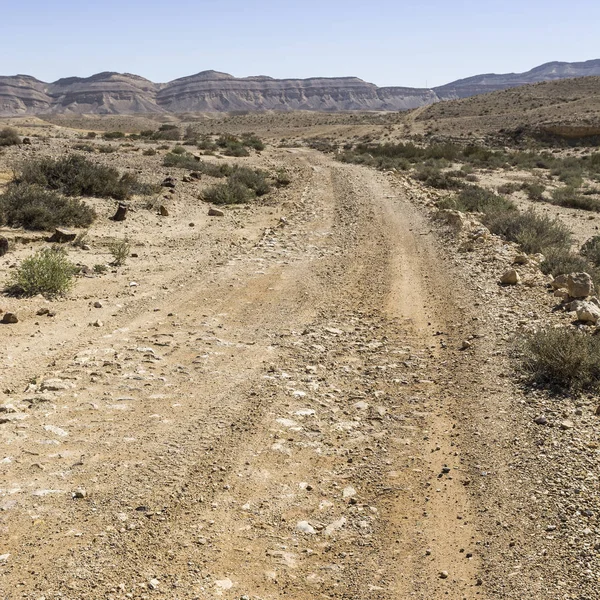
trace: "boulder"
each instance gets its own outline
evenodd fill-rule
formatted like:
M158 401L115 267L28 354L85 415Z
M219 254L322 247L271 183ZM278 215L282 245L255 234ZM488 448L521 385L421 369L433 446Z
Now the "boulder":
M165 178L161 184L162 186L167 188L174 189L176 185L176 181L172 176L171 178L170 176Z
M225 213L221 210L213 207L210 207L208 213L209 216L214 216L223 217Z
M520 276L518 272L514 269L510 269L503 274L500 279L500 282L505 285L517 285L520 281Z
M588 323L596 324L600 319L600 308L594 304L590 302L582 302L577 311L577 316L578 320L583 322Z
M528 256L525 254L519 254L521 255L517 255L514 259L513 264L518 265L524 265L528 264L529 260Z
M7 312L5 313L4 313L1 320L0 321L2 324L13 324L18 323L18 319L16 313Z
M59 243L59 244L71 242L75 240L77 236L76 232L74 232L64 229L56 228L54 233L48 240L49 242L54 243Z
M564 274L561 274L554 278L554 279L551 283L552 288L555 290L562 289L566 289L568 285L568 275Z
M442 209L436 214L436 218L440 219L449 225L449 226L457 231L460 231L466 228L468 223L468 220L465 214L459 211L455 210L446 209Z
M584 298L593 295L594 287L592 279L590 275L586 273L572 273L568 276L567 287L569 295L574 298Z
M9 250L9 244L8 239L2 236L0 236L0 256L4 256Z
M165 206L161 204L159 207L159 212L160 216L169 216L169 214L168 210Z

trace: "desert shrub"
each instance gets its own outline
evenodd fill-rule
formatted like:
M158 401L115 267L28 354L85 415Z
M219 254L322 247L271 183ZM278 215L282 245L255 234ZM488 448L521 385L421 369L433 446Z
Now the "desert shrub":
M520 349L523 370L536 382L566 390L579 391L588 391L596 390L600 384L600 336L592 336L574 329L561 328L541 330L525 337Z
M186 152L185 148L181 145L176 145L171 151L171 153L178 155L182 155L186 154Z
M155 156L157 153L155 149L153 148L148 148L143 151L143 155L146 156Z
M86 137L89 139L95 139L97 136L96 132L92 131L88 131Z
M543 195L545 190L545 186L538 182L526 182L521 185L521 189L526 192L527 195L530 200L539 201L544 200Z
M22 261L9 280L9 292L26 296L33 296L40 294L50 298L63 295L69 290L73 283L73 278L76 272L76 266L69 261L65 250L61 248L45 248Z
M509 241L518 243L525 253L545 253L556 249L568 250L571 244L571 233L567 226L559 220L548 217L530 210L525 212L514 211L506 212L495 212L484 215L483 222L494 233L500 235Z
M502 195L504 194L509 195L521 189L521 185L513 182L509 182L501 185L497 189L498 193Z
M581 248L580 253L596 266L600 267L600 236L594 236L585 242Z
M95 151L95 147L93 144L83 143L77 143L73 145L73 149L83 151L90 153L94 153Z
M115 240L109 243L108 247L109 251L113 257L112 265L117 266L121 266L125 264L126 260L130 254L130 244L127 238L120 240Z
M282 168L277 170L275 177L275 185L278 187L284 187L290 185L292 181L291 177L286 170Z
M169 153L164 156L163 165L167 167L171 167L182 168L199 172L206 175L218 178L222 178L228 176L232 171L232 167L226 164L217 165L213 163L201 161L197 159L189 153L183 154L177 154Z
M200 137L200 138L197 142L197 148L207 151L213 151L217 149L217 144L213 141L211 137L205 134Z
M20 144L20 138L16 130L10 127L6 127L0 130L0 146L7 146L16 145Z
M0 198L0 221L9 226L19 226L32 230L48 230L62 226L88 227L96 217L93 209L80 200L65 197L53 190L47 190L36 184L21 183L23 184L11 184Z
M558 188L553 191L552 196L551 203L560 206L583 210L600 212L600 201L594 198L593 198L579 194L572 186L565 186L567 187Z
M160 126L159 131L152 132L151 139L160 140L166 140L179 141L181 138L181 132L178 126L171 124L164 124Z
M99 263L95 264L94 263L93 269L94 273L101 274L105 273L108 269L107 265Z
M440 169L429 166L423 166L415 171L413 177L428 186L438 189L457 189L461 187L462 183L447 173L443 173Z
M115 146L109 145L99 145L97 150L101 153L105 154L117 152L118 150L119 149Z
M240 204L247 203L255 197L255 193L249 188L239 181L229 179L226 183L214 185L205 190L203 196L204 200L216 204Z
M268 175L266 172L259 170L255 170L244 167L236 167L230 175L228 183L240 184L252 190L258 197L266 194L270 191L270 186L267 179Z
M445 200L439 204L440 208L454 208L466 212L472 212L493 213L507 211L516 211L516 205L502 196L497 195L492 192L478 186L470 185L465 187L453 198Z
M252 148L257 151L261 151L265 149L265 146L262 140L252 133L247 133L242 135L241 142L244 146Z
M113 131L111 132L107 132L103 135L104 139L108 140L121 139L125 137L125 133L118 131Z
M133 193L144 193L144 186L140 185L136 177L131 174L120 175L117 169L97 164L82 156L74 154L57 159L47 157L26 160L21 166L17 176L17 182L34 184L72 196L85 196L108 197L120 200L125 199Z
M576 272L586 272L591 275L595 282L600 280L599 274L590 262L581 256L573 252L568 248L559 248L548 249L544 254L545 259L540 266L543 273L555 276Z

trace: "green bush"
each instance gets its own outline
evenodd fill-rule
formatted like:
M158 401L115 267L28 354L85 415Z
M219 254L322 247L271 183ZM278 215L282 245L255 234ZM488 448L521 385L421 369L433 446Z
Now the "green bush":
M525 338L521 348L522 367L525 372L536 382L566 390L579 391L594 391L600 387L600 336L592 336L574 329L547 329L529 335Z
M130 245L128 240L125 238L121 240L115 240L108 244L108 248L113 257L112 265L117 266L121 266L125 264L126 260L130 254Z
M443 173L440 169L429 166L422 166L415 171L413 177L428 186L438 189L457 189L462 187L462 183L447 173Z
M10 226L20 226L30 230L50 230L56 227L64 226L87 227L92 223L96 215L93 209L79 200L65 197L53 190L47 190L38 185L24 183L20 184L10 184L5 192L0 198L0 222Z
M14 272L9 282L9 292L26 296L33 296L40 294L50 298L63 295L69 290L73 283L73 278L76 272L76 266L69 261L65 250L61 248L46 248L25 259Z
M73 154L56 159L47 157L43 158L30 159L22 164L17 176L17 182L38 185L71 196L90 196L112 198L119 200L126 199L133 193L152 193L150 189L140 184L136 176L128 173L121 176L117 170L113 168L97 164L80 155Z
M546 189L544 185L538 182L528 182L522 184L521 189L526 192L529 199L535 201L543 201L544 199L543 194Z
M268 175L266 172L259 170L255 170L245 167L236 167L229 176L229 183L238 183L252 190L258 197L266 194L270 191L270 186L267 179Z
M205 201L219 205L226 204L241 204L249 202L255 197L255 193L249 188L239 181L229 179L226 183L214 185L205 190L203 196Z
M171 124L164 124L160 126L159 131L152 132L151 138L156 140L160 140L179 141L181 138L181 132L178 126Z
M567 226L559 220L548 217L530 210L523 213L516 211L487 213L483 219L484 224L494 233L500 235L509 241L518 243L525 253L545 253L557 249L568 250L571 244L571 233Z
M511 201L490 191L475 185L468 185L461 190L454 198L444 200L439 206L442 208L452 208L466 212L497 213L497 212L516 211L516 205Z
M107 140L121 139L125 137L125 133L118 131L114 131L110 132L106 132L103 137Z
M16 145L20 144L20 138L16 130L9 127L4 127L0 132L0 146L7 146Z

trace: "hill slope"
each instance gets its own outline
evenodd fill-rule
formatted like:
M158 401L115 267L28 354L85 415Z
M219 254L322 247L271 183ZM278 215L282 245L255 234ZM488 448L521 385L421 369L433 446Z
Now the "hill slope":
M379 87L355 77L292 79L275 79L265 76L237 78L225 73L206 71L163 84L155 83L136 75L105 72L86 78L73 77L46 83L28 75L0 76L0 117L33 114L133 114L142 113L289 110L334 111L396 111L420 107L440 101L466 97L542 81L600 74L600 59L579 63L548 63L522 74L480 75L431 89L400 87Z

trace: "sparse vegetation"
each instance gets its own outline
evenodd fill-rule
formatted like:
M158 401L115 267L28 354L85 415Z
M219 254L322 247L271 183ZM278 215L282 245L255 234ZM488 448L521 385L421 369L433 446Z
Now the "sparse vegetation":
M40 250L22 262L17 268L10 279L8 291L14 294L28 296L34 296L38 294L51 298L63 295L72 287L74 276L76 272L76 267L68 258L65 249L52 247Z
M600 337L589 335L574 329L566 328L555 329L549 328L526 336L521 348L522 365L525 372L530 376L533 381L567 391L592 391L600 388Z
M131 246L127 238L112 241L108 246L108 248L113 258L112 265L116 266L120 266L124 265L127 259L130 255Z
M220 165L199 160L189 153L174 154L172 152L165 155L163 162L163 166L181 168L199 172L212 177L221 178L228 176L232 171L232 167L224 163Z
M250 201L258 196L262 196L266 194L270 191L270 186L267 178L269 174L260 170L254 170L244 167L235 167L229 175L226 183L214 185L206 190L203 195L205 201L217 204L242 204Z
M4 146L8 146L17 145L21 143L20 138L17 132L14 128L6 127L0 130L0 147Z
M0 196L0 222L10 226L20 226L30 230L50 230L56 227L64 226L87 227L92 223L95 217L95 211L81 200L63 197L59 192L52 190L47 190L36 184L23 183L19 184L10 184L4 194Z
M119 199L126 199L134 193L147 194L155 192L155 187L142 184L135 175L128 173L122 175L114 168L96 164L83 156L74 154L57 159L47 157L41 158L29 159L22 164L18 172L16 182L21 183L38 185L71 196L90 196Z

